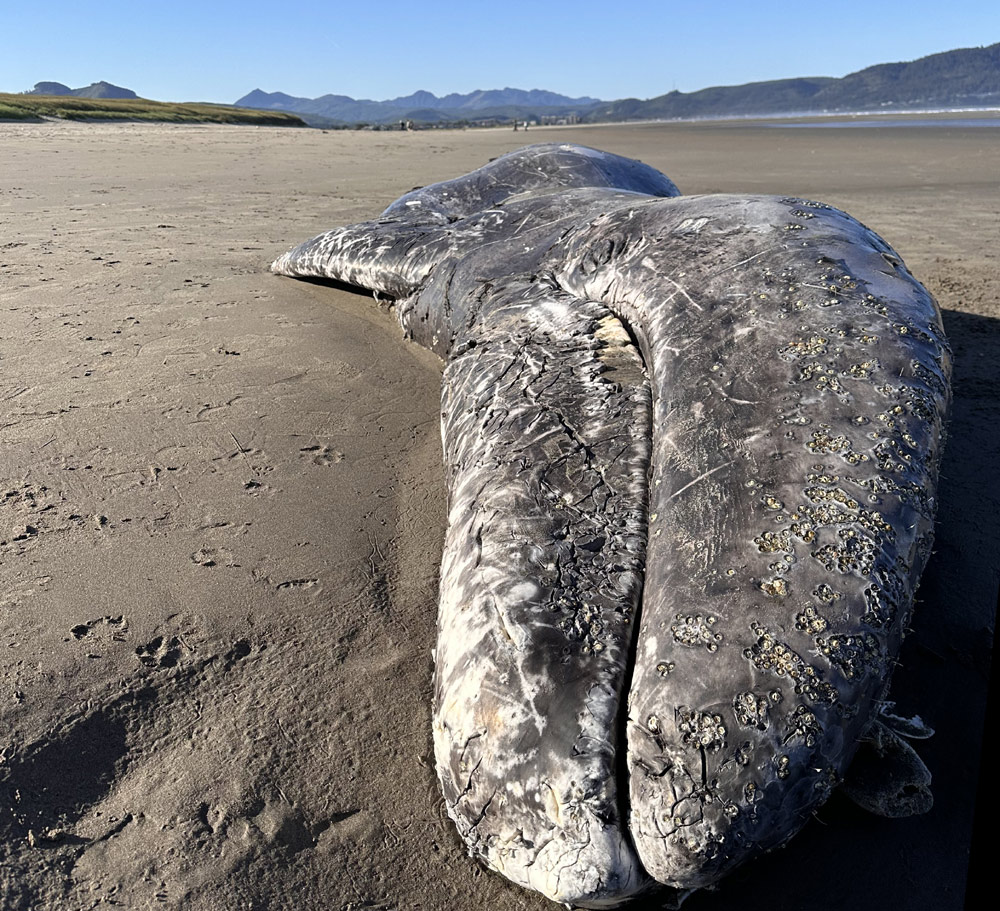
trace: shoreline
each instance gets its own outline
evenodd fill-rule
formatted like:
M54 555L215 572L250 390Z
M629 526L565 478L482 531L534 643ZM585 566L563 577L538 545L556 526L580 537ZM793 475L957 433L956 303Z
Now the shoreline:
M753 126L791 120L814 121L819 122L838 119L856 121L860 123L889 118L893 123L929 117L942 122L964 118L971 114L992 115L988 120L995 120L1000 127L1000 106L983 107L904 109L889 108L875 111L836 111L775 113L771 114L719 115L691 118L638 120L566 124L539 124L531 126L530 130L611 127L625 128L648 125L666 126L679 125L740 125ZM288 125L247 123L215 124L210 121L196 121L186 125L216 125L294 128L338 132L394 132L457 131L513 131L511 124L478 127L465 124L444 125L426 124L407 131L385 124L370 126L343 126L325 127L294 123ZM166 120L157 120L89 117L85 118L65 118L40 116L32 120L6 119L0 117L0 123L33 123L56 122L101 123L172 123ZM267 114L273 109L236 109ZM274 113L299 115L274 109Z

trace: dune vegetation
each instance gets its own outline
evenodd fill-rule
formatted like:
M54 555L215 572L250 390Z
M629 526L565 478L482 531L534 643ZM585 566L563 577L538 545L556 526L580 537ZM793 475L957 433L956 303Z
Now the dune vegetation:
M138 98L134 99L97 99L60 95L9 94L0 92L0 120L32 121L41 119L150 121L184 123L223 123L280 126L306 126L297 115L283 112L254 110L206 103L167 103Z

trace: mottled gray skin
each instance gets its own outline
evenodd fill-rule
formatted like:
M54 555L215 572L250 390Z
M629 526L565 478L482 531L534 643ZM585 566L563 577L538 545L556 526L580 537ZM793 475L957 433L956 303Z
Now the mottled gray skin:
M284 274L335 278L391 296L406 333L446 358L442 418L451 512L442 570L434 721L437 764L450 813L473 852L496 870L559 901L593 907L618 905L657 881L683 890L712 884L734 866L791 838L842 777L883 698L931 542L935 484L949 394L950 358L935 303L882 240L845 214L820 204L787 198L726 196L679 198L667 178L639 163L575 146L541 145L510 154L463 178L406 194L374 222L330 231L284 255L272 268ZM627 722L619 707L628 690Z
M661 883L707 886L753 852L782 843L799 828L842 775L885 692L931 542L934 490L951 363L935 304L883 241L841 212L803 200L719 196L676 200L605 215L566 238L558 280L570 293L601 300L634 329L654 388L650 521L640 639L629 699L628 752L632 836L645 869Z

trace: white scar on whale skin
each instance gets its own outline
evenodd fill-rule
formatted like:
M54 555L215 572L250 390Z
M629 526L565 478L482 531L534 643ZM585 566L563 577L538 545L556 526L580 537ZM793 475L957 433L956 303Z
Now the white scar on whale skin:
M690 488L719 471L729 467L733 464L733 460L731 460L706 471L679 489L673 492L668 499L672 499L679 496Z
M511 153L462 178L407 193L374 221L329 231L283 255L271 268L287 275L334 278L393 298L405 333L447 359L441 401L450 522L442 561L434 709L435 756L448 811L473 854L512 880L566 904L611 908L661 883L680 891L705 886L794 834L842 777L884 696L932 539L934 491L949 399L950 356L936 305L884 241L842 212L805 199L753 196L680 197L669 179L643 164L580 146L547 143Z

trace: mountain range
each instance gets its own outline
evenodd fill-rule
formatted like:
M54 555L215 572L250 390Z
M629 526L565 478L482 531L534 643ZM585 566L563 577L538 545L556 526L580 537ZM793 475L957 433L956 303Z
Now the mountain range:
M235 102L236 106L296 113L313 126L331 126L364 122L380 124L403 120L425 123L463 122L492 119L502 121L566 117L585 122L724 117L961 107L985 107L1000 104L1000 42L988 46L947 51L908 62L878 64L842 77L804 77L708 88L688 93L675 91L646 100L634 98L608 102L586 97L574 98L539 90L506 89L447 95L440 99L426 90L386 101L356 100L347 96L327 94L313 100L256 89Z
M589 109L602 102L591 97L572 98L549 91L505 88L498 90L477 90L467 94L452 93L440 98L430 92L422 91L385 101L357 100L347 96L330 94L313 99L292 96L279 92L267 93L257 88L236 101L235 106L297 113L308 122L318 126L362 122L387 123L401 119L429 123L496 118L510 119L543 113L555 116Z

